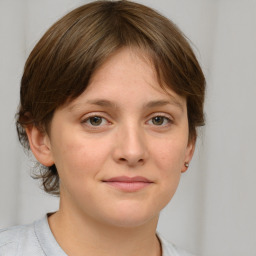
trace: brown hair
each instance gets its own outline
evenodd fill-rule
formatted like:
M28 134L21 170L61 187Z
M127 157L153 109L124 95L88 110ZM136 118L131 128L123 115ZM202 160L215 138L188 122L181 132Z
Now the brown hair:
M143 5L128 1L96 1L77 8L66 15L53 25L44 35L34 48L27 60L21 82L20 97L20 106L17 115L17 129L20 142L25 148L30 149L25 129L28 125L35 125L45 133L55 110L65 103L71 101L80 95L86 89L92 75L108 57L122 47L131 47L140 49L147 53L155 68L162 88L167 86L180 95L186 97L188 114L189 130L189 140L196 140L196 127L204 124L203 108L205 85L205 79L199 64L191 48L182 32L169 20L153 10ZM55 165L42 168L37 177L42 179L42 183L45 191L52 194L59 195L59 177Z

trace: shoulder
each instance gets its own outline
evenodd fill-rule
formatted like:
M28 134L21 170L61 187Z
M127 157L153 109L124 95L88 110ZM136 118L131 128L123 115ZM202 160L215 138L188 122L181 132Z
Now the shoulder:
M23 255L43 255L40 251L40 246L37 240L37 238L34 231L34 224L29 224L31 225L25 225L15 226L10 228L2 229L0 231L0 255L10 256Z
M19 227L14 227L0 230L0 255L16 255L17 253L18 246L19 242L20 233L22 233L22 229L21 226ZM8 253L10 254L7 254Z
M180 248L179 248L165 238L160 234L158 233L157 235L161 243L162 249L162 256L196 256L192 254Z

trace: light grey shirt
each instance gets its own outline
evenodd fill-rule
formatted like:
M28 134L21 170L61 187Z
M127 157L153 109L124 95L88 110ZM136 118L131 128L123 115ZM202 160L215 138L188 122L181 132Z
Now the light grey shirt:
M64 252L55 239L52 233L48 223L47 214L43 219L36 221L32 224L28 225L17 226L5 229L0 230L0 256L64 256L68 255ZM184 251L177 248L171 243L166 240L159 234L157 234L161 243L163 252L162 256L192 256L192 255Z

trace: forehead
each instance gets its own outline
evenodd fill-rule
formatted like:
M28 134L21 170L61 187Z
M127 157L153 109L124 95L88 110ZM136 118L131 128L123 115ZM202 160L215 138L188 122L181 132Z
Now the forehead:
M157 78L156 75L155 69L153 65L151 56L144 50L138 48L124 47L111 54L103 63L92 75L89 86L93 83L97 82L97 80L102 79L110 75L115 77L118 73L122 72L126 74L134 75L133 78L138 78L137 74L140 73L140 78L147 79L155 80Z
M160 81L150 54L144 50L139 48L124 47L115 52L92 74L89 84L86 90L88 92L94 89L95 86L104 83L106 85L108 81L108 87L101 86L107 90L108 90L116 84L125 84L126 86L125 91L130 89L132 84L136 84L133 89L139 90L143 87L142 85L146 83L148 86L148 90L153 89L161 93L165 93L175 94L171 88L162 82Z
M166 86L165 90L161 87L155 69L149 56L142 51L127 48L123 48L110 57L96 70L92 76L89 84L85 91L76 99L70 104L72 108L78 105L81 98L84 102L85 99L87 103L91 103L103 106L111 106L111 102L132 103L132 102L141 103L141 105L154 106L166 104L167 102L171 102L181 108L184 108L184 98L178 95L172 90Z

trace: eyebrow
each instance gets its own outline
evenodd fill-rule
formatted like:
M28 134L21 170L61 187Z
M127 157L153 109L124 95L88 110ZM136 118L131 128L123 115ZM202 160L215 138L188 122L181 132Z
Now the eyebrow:
M147 103L144 107L147 108L151 108L163 106L168 105L172 105L176 106L182 110L183 112L183 104L182 106L181 102L177 101L176 99L172 98L170 101L166 100L161 100L151 101Z
M115 103L108 100L100 99L96 99L94 100L89 100L86 102L87 104L96 105L100 106L107 107L115 108L116 106L116 104Z
M69 109L70 112L72 112L72 110L81 108L82 107L85 105L95 105L105 107L112 108L116 108L116 104L115 103L108 100L102 99L95 99L93 100L89 100L84 103L80 103L71 105L68 109Z
M184 110L184 108L182 104L174 98L171 98L171 100L157 100L151 101L143 105L143 108L147 108L147 109L169 105L173 105L177 107L182 111ZM113 102L108 100L102 99L92 99L94 100L90 100L86 101L83 105L82 103L73 105L68 109L71 111L76 108L80 108L80 106L87 105L87 104L91 105L95 105L105 107L112 108L116 108L117 106L118 105Z

